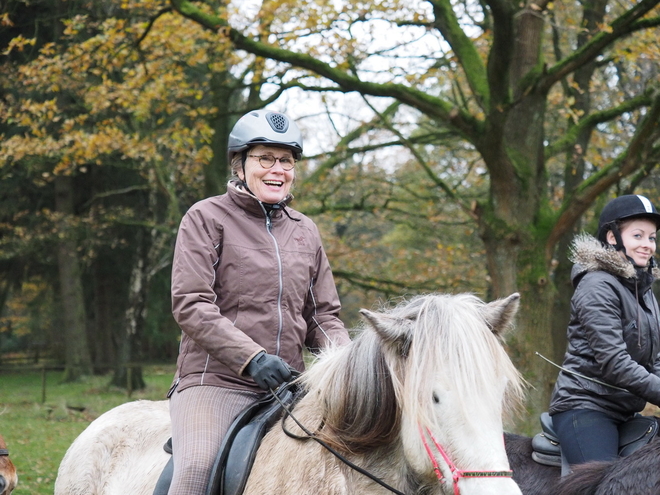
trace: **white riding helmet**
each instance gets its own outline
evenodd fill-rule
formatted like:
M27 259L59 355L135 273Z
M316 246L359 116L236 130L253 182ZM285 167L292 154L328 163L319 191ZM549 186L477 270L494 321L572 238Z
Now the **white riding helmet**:
M296 160L301 159L303 148L303 141L301 132L295 122L284 114L267 110L253 110L241 117L234 126L228 138L228 161L230 162L236 153L240 153L256 145L276 146L291 149Z

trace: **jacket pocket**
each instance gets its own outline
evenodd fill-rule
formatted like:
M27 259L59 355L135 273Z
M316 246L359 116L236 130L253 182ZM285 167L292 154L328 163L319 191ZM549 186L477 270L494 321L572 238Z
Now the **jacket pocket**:
M641 364L640 362L645 360L645 356L649 343L648 326L642 325L640 329L635 318L627 321L623 321L623 338L626 345L626 349L633 360Z

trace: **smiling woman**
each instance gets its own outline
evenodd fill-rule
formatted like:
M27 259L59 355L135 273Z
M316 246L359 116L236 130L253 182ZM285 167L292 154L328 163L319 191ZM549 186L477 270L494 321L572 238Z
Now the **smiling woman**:
M604 207L599 219L597 239L583 233L574 240L572 277L575 290L571 302L571 314L567 332L569 342L559 376L556 382L549 409L562 449L562 454L571 466L591 461L608 461L619 458L619 427L649 404L660 405L660 379L657 375L660 363L657 350L660 346L660 309L651 286L660 275L653 258L656 248L656 232L660 226L660 214L646 197L639 195L624 195L612 200Z
M287 198L295 177L295 160L291 151L273 146L258 145L251 149L251 153L247 155L245 165L237 172L239 177L244 183L249 191L261 201L267 204L277 204Z
M303 351L305 347L314 352L329 346L348 343L349 337L339 317L340 304L329 264L316 226L310 218L290 208L291 190L295 177L295 164L302 154L302 136L296 124L283 114L266 110L250 111L237 121L228 139L228 158L232 166L232 176L226 194L205 199L194 205L182 219L177 238L172 269L172 292L173 314L183 333L175 378L170 393L174 468L169 495L205 494L210 471L225 433L234 417L246 406L291 377L291 369L304 370Z

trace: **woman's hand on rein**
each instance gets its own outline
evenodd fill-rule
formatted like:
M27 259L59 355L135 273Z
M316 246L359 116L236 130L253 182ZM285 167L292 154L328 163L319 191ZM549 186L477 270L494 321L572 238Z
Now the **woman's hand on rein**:
M292 376L291 369L287 363L278 356L267 353L263 351L253 358L247 366L246 371L260 388L267 390L275 389L284 382L291 380Z

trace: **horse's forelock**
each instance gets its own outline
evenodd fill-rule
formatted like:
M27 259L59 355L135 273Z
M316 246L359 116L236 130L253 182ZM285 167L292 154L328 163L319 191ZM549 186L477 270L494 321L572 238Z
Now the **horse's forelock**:
M471 417L470 412L477 404L497 411L504 405L505 409L517 407L522 398L521 377L506 354L499 340L490 330L483 319L480 309L485 304L475 296L467 294L454 296L438 295L423 296L422 301L418 301L419 312L412 343L406 382L406 394L408 405L412 405L415 417L425 425L432 420L430 407L434 384L429 377L441 374L446 385L453 388L466 417ZM500 384L496 381L503 378L508 382L508 394L503 401Z

